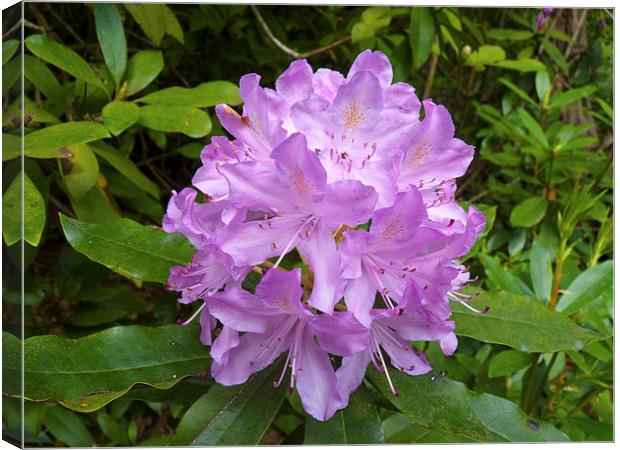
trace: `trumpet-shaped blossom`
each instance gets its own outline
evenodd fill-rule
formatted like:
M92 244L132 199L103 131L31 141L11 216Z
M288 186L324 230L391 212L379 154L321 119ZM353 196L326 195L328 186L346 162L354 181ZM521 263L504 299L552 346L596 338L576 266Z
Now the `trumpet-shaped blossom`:
M280 378L273 381L276 387L282 382L286 373L290 369L290 391L297 387L304 409L321 421L327 419L342 405L336 387L336 378L326 349L341 356L355 354L363 348L369 331L360 326L350 313L337 311L331 320L332 324L317 324L316 317L301 300L303 291L300 285L301 271L296 269L290 272L271 270L261 280L254 295L236 287L210 297L207 301L212 314L226 326L244 332L237 346L229 351L226 363L213 362L212 373L217 382L226 385L233 385L245 382L250 375L271 365L281 353L288 352ZM314 340L315 336L318 340L318 346Z
M470 297L458 292L471 281L469 271L460 261L481 234L485 224L484 215L471 205L466 211L455 199L456 179L466 173L475 149L455 136L455 128L449 110L427 98L421 103L411 85L392 82L392 67L382 52L367 50L359 54L346 75L330 69L313 70L306 60L295 60L275 81L275 89L261 86L259 74L243 75L239 84L244 106L240 112L227 105L216 106L217 117L231 137L215 136L201 153L201 163L190 186L172 194L163 223L164 231L183 234L197 250L188 266L172 267L167 288L180 293L179 303L199 305L182 325L199 316L202 342L211 346L212 373L216 381L224 385L242 384L254 373L274 363L282 354L286 360L276 386L286 381L298 393L307 412L322 421L347 404L350 393L359 386L369 362L386 374L386 381L396 396L386 365L415 376L431 370L423 353L413 348L410 341L438 341L446 356L455 353L458 344L450 318L452 305L466 306ZM250 271L263 275L253 294L242 287ZM289 271L282 267L299 267Z

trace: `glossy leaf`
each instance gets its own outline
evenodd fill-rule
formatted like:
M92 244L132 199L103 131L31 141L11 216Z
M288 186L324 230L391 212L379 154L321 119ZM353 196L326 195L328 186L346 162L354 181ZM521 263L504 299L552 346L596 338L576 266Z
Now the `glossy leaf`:
M206 394L196 401L185 414L177 428L176 435L170 444L175 445L195 445L202 446L225 445L257 445L273 420L284 399L287 387L286 383L282 383L278 388L274 388L273 383L278 377L282 369L283 361L282 357L268 368L254 375L244 384L228 387L217 384L213 385Z
M43 35L36 34L28 36L25 40L26 47L35 55L53 65L73 76L86 82L105 90L102 81L88 63L79 55L74 51L67 47Z
M78 339L69 339L61 336L47 335L32 336L24 341L25 397L32 400L52 399L69 403L79 410L92 411L90 396L107 397L126 390L139 383L155 386L166 384L170 386L184 377L207 370L209 362L208 349L199 342L199 326L181 327L174 324L160 327L130 326L113 327ZM19 394L19 355L21 351L19 339L5 332L3 336L3 376L10 376L4 384L5 394ZM104 406L99 402L98 407Z
M515 70L522 72L538 72L545 69L545 65L539 61L535 59L527 58L512 60L503 60L490 64L492 65L503 68Z
M502 28L493 28L486 31L487 37L492 39L499 40L505 40L516 41L527 40L533 37L534 33L530 31L526 30L522 30Z
M488 374L489 378L511 375L529 366L533 362L531 355L514 350L506 350L493 356L493 357L490 361L488 369Z
M22 149L21 142L21 137L6 133L2 133L2 160L5 161L20 157Z
M66 96L60 84L53 73L42 61L35 57L28 55L24 55L24 76L39 89L47 99L59 106L64 108L66 104Z
M70 170L64 177L65 183L72 197L79 200L84 197L89 190L95 185L99 171L99 167L97 159L90 147L86 144L70 145L68 149L72 156L67 159L71 166Z
M430 8L423 8L417 7L411 9L410 25L409 32L409 41L412 54L413 67L418 70L427 60L430 55L435 35L435 27L432 14Z
M127 84L126 91L126 95L130 96L138 92L150 84L159 74L163 70L164 62L162 52L157 50L144 50L137 53L130 58L127 67L125 76Z
M464 64L473 66L477 70L483 70L484 66L496 63L505 59L506 55L505 51L501 47L492 45L482 45L476 51L472 52L466 60Z
M530 252L530 274L533 288L536 298L546 303L548 300L551 292L553 275L552 264L552 256L540 240L540 238L536 238L533 242Z
M148 128L159 131L168 132L179 132L193 138L199 138L205 136L211 131L212 125L209 115L205 112L197 108L177 107L171 107L157 104L140 107L140 124Z
M613 295L613 261L609 260L590 268L578 275L568 287L560 299L557 305L556 310L565 314L569 315L574 313L598 298L605 295L611 299Z
M134 124L139 121L140 114L138 106L134 102L114 101L107 104L102 111L102 115L104 124L113 135L117 136Z
M209 107L224 103L231 105L237 105L241 104L241 99L239 95L239 89L237 85L228 81L213 81L204 83L192 88L185 88L176 86L153 92L137 100L147 104L198 108Z
M524 294L533 298L534 294L528 285L526 284L519 278L501 266L496 259L488 255L481 254L478 256L484 267L485 272L491 284L496 286L497 289L504 290L519 294Z
M128 219L121 219L113 223L101 224L90 224L61 215L61 222L66 238L75 250L85 255L91 259L123 275L127 275L142 281L151 281L165 283L168 278L170 268L175 265L183 265L189 262L194 251L187 241L181 235L164 233L160 228L143 225Z
M572 89L565 91L558 92L552 96L549 107L552 108L560 108L572 104L580 99L591 95L597 91L597 87L593 85L588 85L583 87Z
M566 350L581 350L587 343L601 339L603 336L585 329L577 325L564 315L550 310L533 299L524 296L503 291L486 292L482 291L479 297L469 302L474 308L482 309L488 306L490 310L484 314L478 314L458 305L452 305L452 317L456 324L455 332L459 335L473 338L485 342L505 345L514 349L526 352L548 353Z
M506 78L499 78L498 81L507 87L517 95L524 100L536 108L538 106L536 102L524 91Z
M2 65L6 64L16 52L18 50L20 42L16 39L8 39L2 43Z
M147 176L142 173L136 164L117 149L102 141L90 144L91 149L99 156L105 160L113 167L130 180L134 184L147 193L155 198L159 199L160 193L159 188Z
M85 121L81 122L68 122L50 126L31 133L25 136L24 141L24 155L33 158L53 158L62 157L66 158L71 156L71 152L67 148L68 146L86 143L105 138L110 137L107 129L104 125L94 122Z
M127 63L127 47L124 29L122 24L120 15L115 5L110 3L96 3L94 7L95 26L99 44L107 66L118 87L123 77Z
M2 198L2 218L3 222L2 229L4 239L7 247L17 242L21 239L22 233L21 221L22 215L22 176L23 178L23 217L25 218L23 230L24 236L24 240L35 247L39 244L46 220L46 209L45 200L29 177L22 172L12 181Z
M517 111L521 121L527 130L536 141L545 148L548 148L549 145L546 137L541 127L526 109L520 108Z
M379 444L384 442L383 428L372 397L366 388L362 385L350 397L348 406L336 412L332 418L323 422L317 420L308 415L306 419L304 444L313 445L327 444L336 445L361 444Z
M83 197L79 199L69 196L72 207L78 219L86 222L97 223L106 223L113 222L120 219L120 214L111 204L108 197L99 185L94 185Z
M400 394L397 398L392 395L384 376L371 367L366 374L370 380L395 407L413 421L426 427L451 433L480 442L504 441L521 442L564 441L568 440L567 436L550 424L535 422L536 428L528 425L533 419L528 418L518 406L506 399L489 394L482 394L471 391L462 383L432 373L421 376L411 376L391 368L388 369L393 382Z
M162 5L154 4L125 4L124 6L138 24L142 29L149 39L159 46L166 30L166 25Z
M540 222L544 217L546 213L548 204L547 200L542 197L530 197L514 207L510 215L510 223L512 227L521 227L528 228L533 226Z
M535 85L538 98L539 98L540 102L544 101L550 91L551 87L551 83L547 69L540 71L536 73L535 81Z
M93 446L95 442L92 436L80 418L73 412L59 406L46 409L43 421L46 426L53 436L60 441L65 443L69 446L76 447L89 447Z

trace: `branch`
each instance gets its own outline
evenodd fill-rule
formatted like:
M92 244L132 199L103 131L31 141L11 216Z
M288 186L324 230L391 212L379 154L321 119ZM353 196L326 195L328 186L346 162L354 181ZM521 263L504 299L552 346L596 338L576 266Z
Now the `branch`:
M331 49L351 40L351 36L346 36L327 45L304 53L300 53L287 46L278 39L273 33L268 26L258 9L255 5L250 5L252 10L263 30L274 44L278 48L288 55L296 59L306 58L331 50Z

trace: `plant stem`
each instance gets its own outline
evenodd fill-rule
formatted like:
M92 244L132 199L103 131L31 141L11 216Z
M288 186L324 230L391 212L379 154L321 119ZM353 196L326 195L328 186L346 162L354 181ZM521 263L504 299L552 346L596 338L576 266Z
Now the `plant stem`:
M551 310L555 310L559 294L560 287L560 283L563 270L563 264L565 256L566 246L567 242L566 239L562 239L560 245L556 262L552 285L549 307Z

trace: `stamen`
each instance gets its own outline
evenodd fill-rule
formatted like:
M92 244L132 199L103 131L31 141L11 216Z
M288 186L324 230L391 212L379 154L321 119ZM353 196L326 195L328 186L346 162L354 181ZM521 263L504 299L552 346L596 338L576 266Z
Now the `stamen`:
M488 306L484 306L486 307L482 310L479 310L471 306L465 302L463 301L458 302L460 303L467 308L476 313L481 315L487 313L490 309L490 307Z
M397 397L401 394L395 389L390 376L389 373L388 369L381 351L381 349L377 342L375 340L375 345L377 349L378 354L380 358L383 369L384 367L384 372L386 376L387 381L391 391L394 396Z
M179 321L178 320L178 324L182 326L186 326L194 320L206 305L206 304L204 301L203 304L194 312L190 318L183 322Z
M287 370L291 354L291 351L289 351L281 374L278 380L273 383L274 388L277 388L281 383Z
M274 269L278 268L279 265L283 259L286 254L290 251L293 246L294 243L298 237L298 235L302 230L303 228L314 216L311 215L304 220L299 228L293 235L291 239L288 243L283 251L274 265Z

